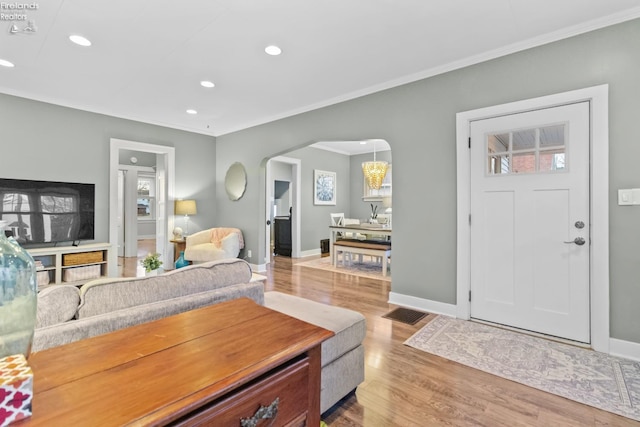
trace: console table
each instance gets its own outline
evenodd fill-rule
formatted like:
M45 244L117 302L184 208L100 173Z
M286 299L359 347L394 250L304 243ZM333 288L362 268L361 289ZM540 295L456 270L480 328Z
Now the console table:
M245 297L161 319L32 354L28 360L34 374L33 416L15 424L16 426L87 425L113 426L216 425L250 425L259 418L274 418L259 424L279 426L318 426L320 422L320 344L334 333L259 305Z
M179 258L180 254L181 251L185 251L186 249L186 239L182 238L184 239L173 239L169 241L174 244L174 263Z

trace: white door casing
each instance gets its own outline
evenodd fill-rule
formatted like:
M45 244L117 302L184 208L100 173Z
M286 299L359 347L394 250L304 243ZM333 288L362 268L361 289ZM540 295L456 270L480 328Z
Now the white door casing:
M117 257L125 257L124 244L124 219L125 215L124 202L124 183L125 175L126 171L122 170L119 170L118 173L117 193L118 191L117 200Z
M471 318L482 320L585 343L590 343L589 301L589 102L583 102L475 121L470 124L471 238Z
M292 216L291 214L292 226L292 258L297 258L301 257L301 219L300 215L301 209L301 160L284 156L278 156L268 159L265 168L265 182L266 204L264 213L265 223L265 254L264 265L270 264L270 235L271 223L267 224L267 220L271 218L271 211L273 204L273 178L271 172L271 163L272 161L290 164L292 168L291 185L290 190L291 194Z
M470 205L470 152L468 145L471 122L488 118L585 101L589 102L590 112L590 136L591 142L589 156L591 160L590 179L590 220L591 232L590 275L591 281L590 298L591 345L594 350L609 353L609 278L608 185L608 84L593 87L499 105L458 113L456 119L457 185L457 285L456 314L458 318L469 319L471 311L469 298L471 266L470 227L469 223Z
M165 175L163 192L165 199L162 209L158 209L157 214L164 218L164 225L160 231L156 229L156 251L161 254L164 265L169 265L173 264L173 246L169 241L167 236L170 236L174 225L173 206L175 182L175 148L171 147L111 138L110 143L109 189L109 241L112 246L118 244L118 190L119 156L120 150L129 150L153 153L158 154L157 163L161 162ZM111 250L110 255L109 266L109 276L113 277L117 276L117 250Z

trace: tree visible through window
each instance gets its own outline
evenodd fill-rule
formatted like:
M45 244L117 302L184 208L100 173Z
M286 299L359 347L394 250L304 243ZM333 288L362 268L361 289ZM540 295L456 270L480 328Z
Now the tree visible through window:
M44 191L18 191L4 193L2 197L2 219L8 223L7 228L20 244L32 241L56 241L74 240L78 234L80 223L79 193L61 189L54 188Z
M146 219L155 220L155 176L152 174L144 174L140 173L138 177L137 194L137 214L139 219Z

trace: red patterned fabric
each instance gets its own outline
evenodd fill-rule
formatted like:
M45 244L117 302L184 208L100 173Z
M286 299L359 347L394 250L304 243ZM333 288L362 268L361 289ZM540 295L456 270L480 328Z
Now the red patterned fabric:
M28 417L32 415L31 407L33 392L33 375L32 371L23 355L18 355L10 356L0 359L0 426L4 427L14 422Z

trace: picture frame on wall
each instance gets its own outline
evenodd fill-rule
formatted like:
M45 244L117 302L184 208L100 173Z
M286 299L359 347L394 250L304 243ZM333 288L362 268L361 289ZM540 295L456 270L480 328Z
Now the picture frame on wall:
M336 205L337 180L337 176L336 172L318 170L314 170L314 205Z

